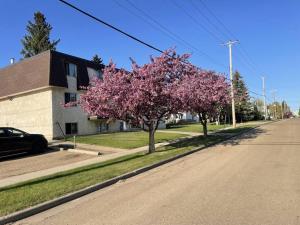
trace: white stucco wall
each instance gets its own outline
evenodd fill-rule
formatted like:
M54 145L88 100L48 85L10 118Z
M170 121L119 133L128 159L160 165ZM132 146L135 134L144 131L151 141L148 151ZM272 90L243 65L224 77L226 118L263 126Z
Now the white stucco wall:
M38 133L42 134L46 136L46 138L51 139L53 130L52 127L52 107L51 103L52 99L52 92L50 88L39 90L14 96L0 100L0 126L6 126L13 127L18 129L23 130L29 133Z
M65 104L65 92L73 93L77 93L77 101L80 96L80 91L77 91L77 87L76 78L68 76L67 78L68 82L68 88L53 87L52 97L53 117L53 137L55 138L62 137L62 133L58 125L59 122L64 134L66 130L65 127L65 123L77 123L78 129L78 135L82 135L93 134L97 132L97 122L88 120L87 114L82 110L80 106L75 106L66 108L61 104Z

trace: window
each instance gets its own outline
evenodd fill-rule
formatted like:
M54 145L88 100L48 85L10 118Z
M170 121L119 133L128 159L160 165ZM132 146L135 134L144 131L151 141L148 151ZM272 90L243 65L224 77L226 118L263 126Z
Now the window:
M76 95L76 93L65 93L65 104L69 103L74 103L70 106L75 106L78 104L75 104L74 102L78 101L77 100Z
M94 69L89 67L87 67L88 74L90 82L94 77L97 77L98 79L102 79L103 75L101 71L99 70Z
M78 130L77 123L66 123L65 126L66 131L66 135L68 135L77 134L78 132Z
M77 66L75 64L69 63L65 63L65 71L67 76L76 77L77 77Z
M7 135L4 129L0 129L0 138L3 137L7 137Z
M100 123L99 128L99 132L105 132L109 130L109 124L105 122L101 122L103 123Z
M11 136L16 137L20 137L24 135L24 132L21 131L16 129L7 129L7 131L10 137Z

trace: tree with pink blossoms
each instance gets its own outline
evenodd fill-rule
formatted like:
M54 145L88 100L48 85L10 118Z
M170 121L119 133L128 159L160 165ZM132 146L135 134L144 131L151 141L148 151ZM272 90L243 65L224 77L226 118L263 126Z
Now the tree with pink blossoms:
M180 56L173 50L168 50L158 57L150 57L150 63L140 66L132 60L132 71L129 72L123 69L116 69L115 64L111 63L104 69L103 80L94 79L87 88L87 91L81 96L79 104L89 115L98 116L104 118L110 118L122 120L134 124L140 125L143 129L149 133L149 153L155 152L155 143L154 136L160 122L165 118L172 114L177 113L181 106L181 102L177 90L180 84L181 77L189 73L191 67L188 61L189 55L185 54Z
M203 127L204 136L207 136L207 120L215 116L219 113L222 108L228 104L230 100L229 89L229 85L224 76L220 75L213 71L199 70L201 69L194 68L194 72L184 76L181 83L178 93L182 100L183 104L183 109L199 116L199 120Z

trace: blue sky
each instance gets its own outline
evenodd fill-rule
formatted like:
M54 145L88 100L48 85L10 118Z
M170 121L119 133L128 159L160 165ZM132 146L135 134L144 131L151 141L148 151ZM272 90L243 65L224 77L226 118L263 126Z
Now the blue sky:
M281 1L277 0L255 0L249 1L229 0L225 1L217 0L202 0L208 7L241 43L233 47L233 67L243 75L249 89L254 92L261 93L261 75L266 77L267 98L271 98L270 90L277 89L277 100L285 99L293 110L298 109L300 102L300 93L298 89L300 85L300 24L300 2L296 0ZM185 41L176 41L168 36L156 27L149 25L146 18L125 0L90 0L80 1L70 0L70 2L98 17L143 40L161 49L175 47L179 53L192 53L191 60L197 66L223 72L228 74L228 49L221 45L223 40L233 39L232 35L228 36L223 28L207 10L202 4L200 0L155 0L151 1L143 0L129 0L137 7L145 11L158 22ZM1 35L0 48L0 68L8 65L10 57L20 58L21 45L20 40L24 35L27 22L32 19L34 12L38 10L45 14L47 21L54 27L50 37L61 40L56 50L89 59L97 52L107 63L111 58L120 67L130 68L129 56L133 58L139 63L146 63L151 55L157 55L158 53L98 23L55 0L42 1L38 0L0 0L0 31ZM198 49L190 49L191 45ZM213 60L208 59L208 54Z

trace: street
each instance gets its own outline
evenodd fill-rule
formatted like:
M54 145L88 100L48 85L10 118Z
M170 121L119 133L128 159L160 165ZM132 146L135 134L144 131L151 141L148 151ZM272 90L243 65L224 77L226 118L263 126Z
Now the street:
M117 184L26 219L14 224L81 225L95 225L101 224L110 225L181 225L185 224L224 225L300 225L300 119L290 119L268 124L238 138L206 149Z

